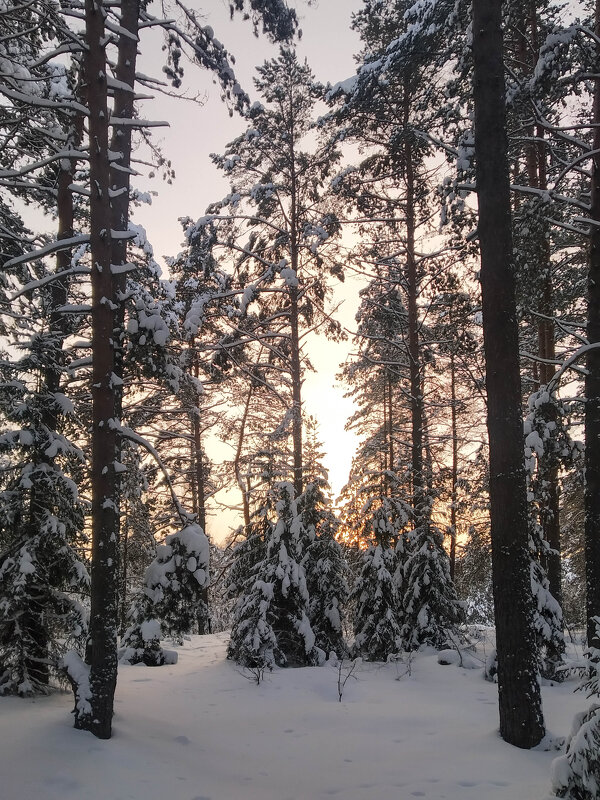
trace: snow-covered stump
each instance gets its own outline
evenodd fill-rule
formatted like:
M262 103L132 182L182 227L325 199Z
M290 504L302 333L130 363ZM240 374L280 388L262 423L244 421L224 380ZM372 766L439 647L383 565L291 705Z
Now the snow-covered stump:
M553 796L570 800L597 800L600 795L600 702L593 702L588 710L575 716L570 735L567 740L565 753L552 761L552 784ZM600 700L600 648L596 645L600 634L600 618L596 617L594 621L596 628L596 643L591 643L585 655L589 671L578 689L586 692L586 697Z

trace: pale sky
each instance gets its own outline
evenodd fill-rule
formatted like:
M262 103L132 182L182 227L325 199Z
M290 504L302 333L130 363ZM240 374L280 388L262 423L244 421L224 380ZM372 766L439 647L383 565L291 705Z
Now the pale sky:
M208 204L228 194L228 184L208 159L211 152L222 152L225 145L247 127L237 114L231 118L209 73L188 64L185 68L184 87L191 94L206 94L206 103L201 107L192 103L159 96L145 105L141 114L144 118L169 121L170 127L155 130L154 141L160 142L166 158L171 160L177 178L171 186L157 177L139 188L159 191L152 204L135 210L134 221L145 226L158 258L176 255L182 247L182 230L177 218L187 216L195 219L203 215ZM343 397L343 389L335 385L335 376L348 351L348 344L334 345L320 336L308 351L317 372L308 374L302 391L306 410L318 420L331 484L335 496L345 484L356 443L354 435L344 431L344 424L352 409L350 401ZM308 6L304 0L295 0L303 35L297 49L301 57L306 57L317 79L323 82L337 83L355 73L354 55L360 47L358 36L349 28L351 13L362 6L361 0L321 0ZM237 15L232 22L229 17L229 3L225 0L210 0L201 7L204 13L203 22L212 26L216 37L236 58L236 78L252 99L256 98L252 81L255 66L277 55L278 47L269 43L265 36L254 37L251 24ZM140 71L156 77L163 64L159 39L151 32L146 40L142 39ZM357 305L357 283L348 279L346 285L337 285L336 300L345 299L339 316L345 326L352 328ZM236 519L220 513L217 520L209 520L209 532L218 540L228 533L227 527L238 524Z

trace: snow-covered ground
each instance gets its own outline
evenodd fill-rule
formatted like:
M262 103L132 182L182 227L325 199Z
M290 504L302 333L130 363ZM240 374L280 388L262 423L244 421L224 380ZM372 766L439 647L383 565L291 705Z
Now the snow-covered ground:
M106 742L72 728L72 696L67 692L36 699L0 698L0 800L314 800L413 800L543 800L550 791L550 763L556 752L545 750L521 751L501 741L498 732L496 686L484 681L482 670L438 664L436 654L417 654L408 676L403 665L360 664L356 677L347 681L341 703L338 699L338 671L332 666L274 671L258 686L225 658L226 634L192 638L179 652L179 664L157 668L138 666L120 667L113 738ZM573 692L575 681L542 688L548 732L555 737L567 736L574 713L588 705L584 696Z

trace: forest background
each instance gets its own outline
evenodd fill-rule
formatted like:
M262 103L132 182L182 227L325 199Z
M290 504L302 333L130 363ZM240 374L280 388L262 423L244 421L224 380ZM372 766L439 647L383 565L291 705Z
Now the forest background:
M1 692L44 693L59 674L74 686L76 726L109 738L118 660L161 665L171 658L160 639L233 623L228 655L260 679L267 668L321 664L331 651L380 660L424 647L467 647L464 622L496 622L497 652L486 672L499 680L500 734L518 747L534 747L545 735L538 679L559 680L565 665L564 621L587 626L589 676L594 674L600 601L600 357L600 279L600 79L597 74L600 10L581 22L551 3L524 9L487 0L466 4L365 1L353 19L361 47L356 74L331 86L319 85L291 43L299 20L280 0L234 0L252 30L287 43L256 69L257 102L247 95L211 25L176 0L176 18L154 18L143 3L40 3L1 6L3 97L2 201L3 275L2 445ZM176 169L144 104L147 90L173 97L221 129L200 98L181 98L187 79L184 52L212 72L231 117L241 111L245 125L210 158L228 180L207 206L183 211L184 248L165 257L171 280L162 281L151 243L158 221L147 216L147 231L130 219L131 208L145 207L149 192L130 183L140 168L174 186ZM360 434L339 516L334 513L317 427L306 413L305 382L317 332L341 346L346 332L331 310L354 269L362 275L352 354L342 369L353 403L349 426ZM244 522L225 550L206 539L208 505L225 483L238 487ZM163 84L146 74L137 35L153 28L163 35ZM33 205L55 217L57 234L28 230L18 211ZM183 169L197 186L195 140L187 133ZM233 443L231 458L212 463L208 449L215 440ZM582 746L568 760L576 782L578 763L591 752ZM176 129L196 118L165 111ZM349 141L359 162L349 165L340 151ZM338 444L326 442L331 464L339 465ZM194 189L184 202L207 204ZM333 370L318 364L330 387ZM359 236L341 235L348 221ZM598 723L593 707L583 725ZM575 437L585 428L585 448Z

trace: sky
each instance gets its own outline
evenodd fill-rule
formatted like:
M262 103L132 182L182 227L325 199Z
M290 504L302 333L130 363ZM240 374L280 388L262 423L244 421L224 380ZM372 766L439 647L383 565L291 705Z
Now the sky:
M153 138L171 162L176 176L171 186L159 176L139 188L158 192L150 204L135 209L133 220L145 227L159 262L164 264L164 256L175 256L184 247L180 216L195 219L203 215L208 204L229 194L227 182L210 161L210 153L223 151L226 144L245 129L245 122L236 114L231 117L209 72L188 64L185 68L183 91L203 97L203 105L158 95L141 109L141 116L147 119L168 121L169 127L154 129ZM307 374L303 389L305 411L318 419L332 491L337 495L345 483L357 441L353 434L344 430L344 424L352 410L352 402L344 397L344 389L336 384L335 377L350 345L332 343L319 336L310 341L309 354L316 372ZM354 55L360 48L358 36L350 28L351 13L362 6L361 0L321 0L308 5L305 0L295 2L302 32L298 47L299 56L306 57L318 81L333 84L355 73ZM230 21L229 3L222 0L210 0L201 7L203 24L210 24L217 38L236 59L236 78L252 99L256 99L252 80L256 66L277 55L278 49L263 36L255 37L251 23L238 15ZM345 327L352 331L358 300L358 284L351 279L336 287L335 303L343 301L337 316ZM148 39L141 44L140 71L153 77L159 73L163 63L159 37L151 32ZM209 531L219 539L229 531L215 528L214 518L209 524ZM219 525L236 525L234 517L219 515Z

